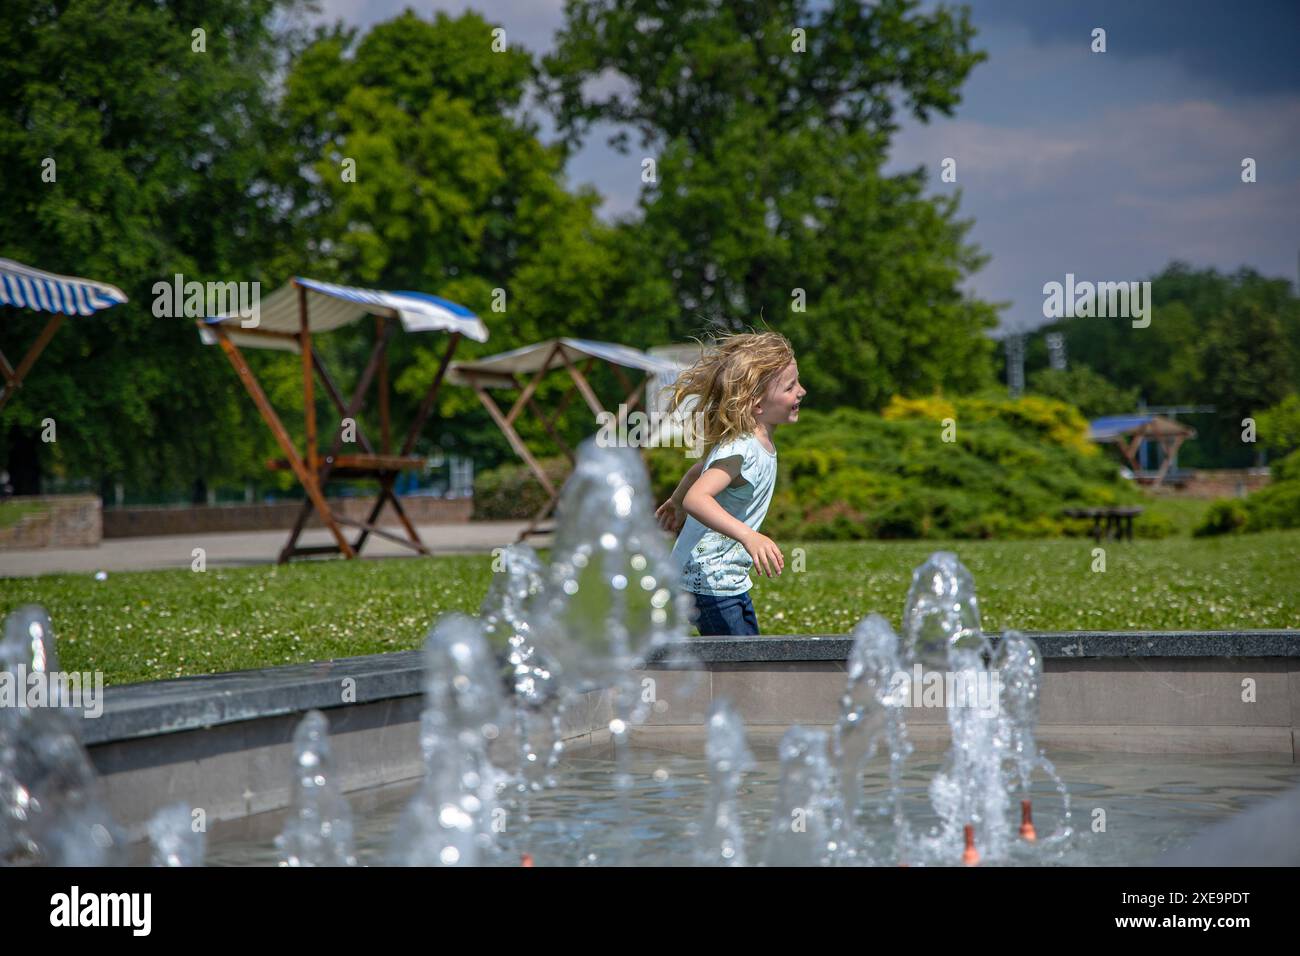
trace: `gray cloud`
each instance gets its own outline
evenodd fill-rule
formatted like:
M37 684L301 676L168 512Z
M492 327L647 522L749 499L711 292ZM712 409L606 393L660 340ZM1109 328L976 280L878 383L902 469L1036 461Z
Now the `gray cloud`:
M972 21L979 27L1014 24L1025 27L1035 43L1069 43L1087 49L1092 28L1106 28L1109 52L1125 58L1167 57L1176 61L1187 73L1216 84L1223 92L1249 94L1300 91L1300 59L1294 50L1300 33L1300 5L1293 0L1095 0L1065 4L1032 0L967 0L972 8Z
M977 220L971 236L993 258L968 284L984 299L1013 302L1002 318L1008 328L1041 324L1042 284L1070 272L1093 281L1143 278L1176 258L1229 271L1247 264L1267 274L1293 276L1298 237L1295 210L1300 208L1300 59L1294 51L1300 7L1296 0L1093 2L1069 6L1032 0L971 0L977 47L990 51L990 59L972 71L955 118L924 125L907 120L895 141L887 171L924 166L931 174L931 191L962 190L962 215ZM611 219L634 211L640 190L640 155L619 155L604 144L612 129L598 126L568 164L570 182L593 184L605 198L602 214ZM455 15L470 6L506 28L510 40L538 53L548 50L563 19L563 0L486 0L479 4L438 2L415 8L425 16L439 9ZM323 17L365 26L390 18L410 4L397 0L324 0ZM949 155L958 161L957 187L938 182L939 161ZM1108 29L1108 53L1091 54L1088 35L1095 25ZM1240 160L1247 155L1258 160L1258 183L1240 182ZM552 124L539 114L543 136L551 136Z

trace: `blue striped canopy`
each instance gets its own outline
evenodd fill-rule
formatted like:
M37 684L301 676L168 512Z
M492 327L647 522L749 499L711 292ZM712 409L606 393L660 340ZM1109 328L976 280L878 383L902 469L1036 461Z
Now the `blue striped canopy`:
M1150 422L1156 416L1149 414L1103 416L1091 421L1089 427L1089 438L1094 441L1112 440L1117 437L1128 433Z
M1114 442L1127 435L1141 431L1146 436L1152 438L1181 434L1187 437L1195 437L1196 433L1195 429L1178 421L1160 415L1148 413L1105 416L1090 421L1088 438L1096 442Z
M0 303L42 312L51 312L72 315L89 315L128 301L126 295L114 286L85 279L48 273L8 259L0 258Z

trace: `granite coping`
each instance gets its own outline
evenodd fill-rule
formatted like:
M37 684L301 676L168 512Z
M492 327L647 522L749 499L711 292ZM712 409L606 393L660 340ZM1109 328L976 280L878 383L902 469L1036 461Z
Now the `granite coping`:
M103 714L97 718L82 721L82 740L87 745L201 728L228 723L344 705L344 689L353 690L348 702L363 703L423 693L423 652L415 650L125 685L105 687ZM350 688L343 682L350 677L356 683Z
M106 687L102 716L83 720L82 739L88 745L190 730L253 719L422 694L423 651L413 650L245 671ZM1039 643L1044 659L1161 657L1244 658L1300 658L1300 630L1249 630L1239 631L1022 632ZM853 640L844 635L693 638L670 646L648 660L649 665L846 661Z
M1037 642L1044 659L1059 658L1152 657L1300 657L1300 630L1197 631L1076 631L1020 632ZM847 660L853 641L848 635L812 635L808 636L700 637L671 646L648 660L652 663L675 663L693 659L706 663L750 663ZM989 635L995 646L1000 636Z

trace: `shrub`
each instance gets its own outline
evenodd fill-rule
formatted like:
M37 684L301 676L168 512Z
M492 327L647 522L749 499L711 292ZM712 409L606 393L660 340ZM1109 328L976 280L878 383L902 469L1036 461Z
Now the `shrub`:
M1192 533L1198 537L1241 532L1246 526L1248 521L1248 513L1242 502L1234 499L1221 499L1215 501L1200 524Z
M1273 406L1256 414L1260 442L1272 451L1281 454L1300 448L1300 394L1294 392Z
M1156 539L1168 537L1176 532L1176 527L1173 521L1165 515L1153 512L1149 510L1134 520L1134 534L1135 538Z
M845 408L823 413L805 410L798 425L778 431L780 476L766 526L774 536L812 539L881 538L1015 538L1056 536L1075 529L1060 514L1068 506L1100 506L1141 500L1139 493L1118 478L1116 468L1086 440L1086 424L1077 411L1063 403L1040 397L1013 399L991 397L894 399L881 415ZM944 418L956 419L955 442L941 440ZM1148 533L1163 534L1169 530L1155 521Z
M476 473L474 483L474 507L473 518L479 520L529 520L542 508L547 498L546 491L527 466L522 463L508 464ZM562 486L571 469L568 459L562 456L538 460L542 469L557 489Z
M1300 480L1300 448L1270 465L1270 473L1274 482L1278 482Z
M1244 501L1245 511L1248 517L1246 531L1300 528L1300 480L1286 480L1271 484L1249 495Z

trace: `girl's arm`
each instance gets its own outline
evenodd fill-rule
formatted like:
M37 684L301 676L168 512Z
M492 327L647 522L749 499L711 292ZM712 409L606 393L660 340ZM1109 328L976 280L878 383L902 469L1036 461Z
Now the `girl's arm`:
M703 471L704 460L699 460L685 474L670 499L681 507L689 490Z
M686 472L673 494L655 512L662 530L674 533L679 532L684 523L686 515L683 505L684 497L700 475L704 463L701 459Z
M749 527L731 515L716 501L716 497L740 475L742 461L739 455L715 462L695 481L686 494L683 502L685 511L706 527L737 540L749 553L760 573L772 577L783 571L783 556L774 541Z

